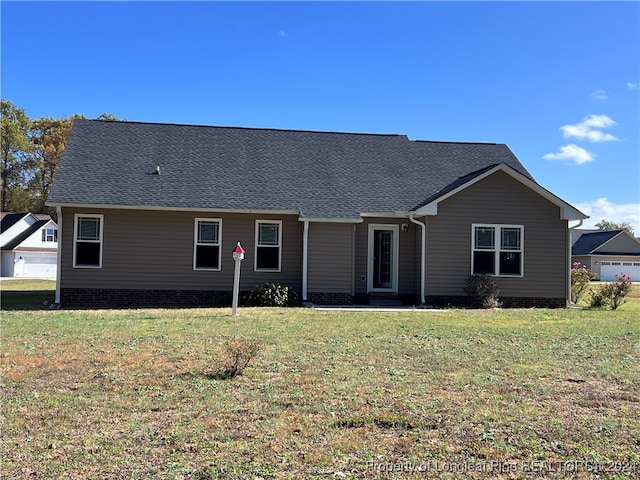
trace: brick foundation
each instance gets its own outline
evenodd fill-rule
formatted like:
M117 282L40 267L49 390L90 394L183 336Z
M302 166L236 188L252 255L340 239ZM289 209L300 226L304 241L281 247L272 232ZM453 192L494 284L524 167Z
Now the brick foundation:
M232 295L230 291L185 290L97 289L67 288L62 288L60 293L61 297L61 307L66 308L137 308L224 307L231 305ZM504 308L566 308L566 299L560 298L499 297ZM328 293L308 292L308 301L318 305L339 305L368 304L368 295L364 294L354 296L344 293ZM471 307L470 298L466 296L426 296L426 304L441 307ZM403 305L416 305L420 302L416 296L406 295L401 298ZM240 292L240 305L246 305L249 292Z
M133 308L146 307L150 308L161 307L165 308L186 307L217 307L231 305L232 292L197 290L160 290L102 289L62 288L60 292L60 303L63 308ZM249 295L242 293L241 298Z
M350 294L342 293L325 293L309 292L307 295L307 300L315 304L320 305L349 305L353 304L353 298Z
M502 307L507 308L565 308L567 303L565 298L547 298L525 297L499 297L499 301L502 302ZM426 304L441 307L472 307L472 300L467 296L427 296L425 300Z

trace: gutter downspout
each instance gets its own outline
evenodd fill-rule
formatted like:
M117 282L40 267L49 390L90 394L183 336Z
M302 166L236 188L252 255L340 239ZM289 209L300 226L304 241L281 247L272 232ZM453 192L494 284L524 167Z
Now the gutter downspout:
M351 242L351 294L352 300L355 296L355 267L356 263L355 259L356 239L356 224L354 224L352 229Z
M54 301L58 306L60 303L60 287L61 281L62 259L62 247L63 241L62 230L63 226L62 211L62 207L57 205L56 211L57 209L58 239L57 253L56 280L56 286L55 297Z
M302 300L306 302L307 301L308 279L308 243L309 221L304 219L303 226L303 247L302 270Z
M572 249L571 240L572 236L570 231L580 227L583 224L584 220L579 220L579 223L577 225L568 228L567 251L567 262L568 266L567 281L567 303L575 306L575 303L572 302L571 289L571 274L572 262L571 247Z
M420 297L421 305L425 304L426 269L426 224L415 219L413 212L409 216L409 220L413 223L419 225L421 228L421 288Z

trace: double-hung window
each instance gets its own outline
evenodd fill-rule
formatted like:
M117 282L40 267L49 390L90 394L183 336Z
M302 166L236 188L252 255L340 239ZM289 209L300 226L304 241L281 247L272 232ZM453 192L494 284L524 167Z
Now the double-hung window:
M472 274L479 274L501 276L523 276L523 226L515 225L483 224L473 224L472 229Z
M221 219L213 219L197 218L195 221L194 244L194 269L213 270L220 270L221 252Z
M281 251L282 221L266 221L258 220L256 223L256 237L255 268L256 271L266 271L279 272L281 269Z
M103 215L83 214L76 214L74 218L74 237L73 266L79 268L102 268L103 223Z

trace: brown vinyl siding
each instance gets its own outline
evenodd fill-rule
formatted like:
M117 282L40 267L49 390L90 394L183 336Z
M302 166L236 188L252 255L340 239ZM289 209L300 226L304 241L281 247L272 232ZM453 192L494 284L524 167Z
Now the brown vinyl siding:
M352 251L353 245L353 224L333 223L318 223L310 222L308 240L308 292L321 293L352 293L353 273Z
M64 207L62 211L61 264L60 289L197 291L227 292L232 290L234 265L231 253L238 240L247 252L242 267L240 290L247 292L266 282L277 282L302 291L303 224L296 215L224 214L182 211L82 208ZM464 282L471 272L472 224L523 225L524 277L496 277L502 297L564 299L567 291L567 222L560 219L559 208L505 173L497 172L441 202L436 216L420 218L427 224L427 296L464 296ZM369 225L397 225L399 244L398 294L418 296L420 292L421 229L407 218L387 217L365 218L361 224L350 224L309 222L308 253L308 293L360 296L367 293ZM73 268L73 245L74 217L76 213L104 215L102 268ZM194 228L196 218L221 219L221 271L193 270ZM281 272L254 272L256 220L282 220ZM402 224L408 225L408 232L402 231Z
M472 223L522 225L524 229L524 258L523 277L496 277L501 296L516 297L565 298L567 286L567 222L560 219L559 208L503 172L497 172L441 202L438 207L438 215L428 218L428 230L427 295L464 295L464 281L471 273L471 255Z
M61 288L146 289L173 290L199 290L228 291L232 290L234 264L231 253L237 241L241 241L246 253L241 272L241 290L249 291L266 282L277 282L301 290L302 241L302 225L294 215L219 214L215 213L114 209L63 208L62 215L63 227ZM74 213L104 214L103 252L102 269L72 268ZM222 220L221 271L193 270L194 226L196 218L217 218ZM254 272L255 220L282 220L282 257L281 272Z

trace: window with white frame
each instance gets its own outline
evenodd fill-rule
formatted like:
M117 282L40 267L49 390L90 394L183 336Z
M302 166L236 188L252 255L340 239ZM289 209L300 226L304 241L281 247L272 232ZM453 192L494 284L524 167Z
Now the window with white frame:
M523 276L523 226L515 225L483 224L473 224L472 229L472 274L479 274L501 276Z
M280 271L281 267L281 249L282 221L268 221L256 220L255 265L255 271Z
M74 267L83 268L102 268L103 223L103 215L81 214L76 214L74 225Z
M42 229L42 242L57 242L57 233L58 233L57 229L49 227Z
M195 221L194 244L194 269L215 270L220 270L221 252L221 219L211 219L197 218Z

